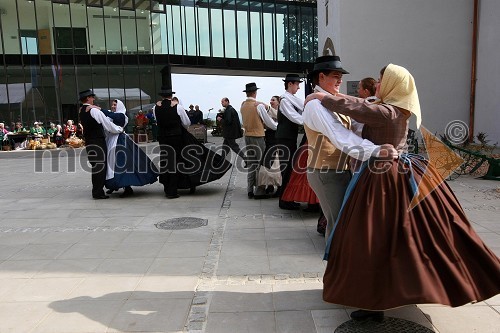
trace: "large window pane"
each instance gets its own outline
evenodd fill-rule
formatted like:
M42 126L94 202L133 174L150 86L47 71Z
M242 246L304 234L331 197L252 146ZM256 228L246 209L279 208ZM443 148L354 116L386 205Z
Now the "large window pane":
M249 47L248 42L249 44L248 34L249 24L246 11L237 11L237 23L238 45L238 57L243 59L247 59L250 57L249 52Z
M198 12L199 24L198 23L199 36L200 56L210 56L210 39L209 26L210 24L208 14L208 8L197 8Z
M235 18L236 16L234 10L224 10L224 32L225 50L225 54L227 58L236 58L237 56L236 50L237 46L236 41L236 31Z
M264 60L275 60L275 48L276 46L275 41L275 37L274 16L269 13L263 13L263 24L264 34L263 32L264 40L263 42L264 46Z
M104 9L97 7L87 7L89 36L90 52L92 54L106 54L109 47L106 42L105 33L109 26L105 26L104 15Z
M223 26L222 13L222 9L215 9L211 8L211 28L212 38L213 57L224 57L224 52L223 39L224 37L222 28Z
M251 59L262 59L262 55L261 34L261 27L260 12L250 12L250 21L251 43Z
M183 45L182 44L183 37L182 30L182 22L180 14L180 6L167 6L167 14L166 18L167 22L167 28L169 32L168 49L169 54L183 54L182 49Z
M185 7L185 38L186 43L185 47L187 55L197 55L196 30L196 26L197 28L195 17L195 7Z

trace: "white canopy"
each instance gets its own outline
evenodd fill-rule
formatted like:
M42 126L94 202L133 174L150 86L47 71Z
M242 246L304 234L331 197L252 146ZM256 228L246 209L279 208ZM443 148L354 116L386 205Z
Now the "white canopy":
M126 89L120 88L97 88L92 90L97 98L103 100L111 100L118 99L124 102L127 100L150 100L150 96L140 89L138 88L130 88Z
M152 109L156 104L154 103L149 103L147 104L139 105L130 109L129 111L134 112L138 112L139 110L148 111Z
M15 83L11 84L0 84L0 104L11 104L20 103L24 102L26 95L31 91L32 87L32 83ZM7 94L8 91L8 96Z

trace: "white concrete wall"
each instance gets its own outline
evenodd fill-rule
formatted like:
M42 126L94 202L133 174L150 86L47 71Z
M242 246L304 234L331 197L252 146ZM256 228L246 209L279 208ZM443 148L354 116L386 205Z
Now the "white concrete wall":
M499 100L500 88L500 22L499 18L500 12L500 1L496 0L481 0L479 13L480 17L477 62L476 108L475 113L475 134L482 132L486 133L491 144L498 142L500 145L500 104Z
M334 41L335 51L341 58L343 66L352 74L344 76L345 81L354 81L370 76L378 78L379 70L390 62L406 67L415 78L422 108L423 125L433 132L444 133L447 124L453 120L462 120L469 124L469 109L473 0L378 0L374 1L358 0L329 0L329 26L325 26L325 0L318 0L319 52L322 52L325 39L328 35ZM498 0L483 1L483 10L490 13L491 19L484 22L493 34L493 29L499 25L495 21L495 13L499 13L500 4ZM498 130L488 129L489 137L498 136ZM497 35L490 37L495 39L498 51L498 28ZM491 64L499 58L483 55L491 58ZM481 65L481 71L492 70ZM480 108L484 108L484 102L478 101ZM409 126L415 129L415 122L411 121ZM499 77L491 72L487 75ZM493 70L498 74L498 66Z

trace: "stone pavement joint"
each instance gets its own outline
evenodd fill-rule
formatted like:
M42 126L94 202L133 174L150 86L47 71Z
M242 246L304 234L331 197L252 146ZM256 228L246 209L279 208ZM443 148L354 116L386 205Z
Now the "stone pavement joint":
M189 332L203 331L206 325L212 294L205 289L213 290L213 284L206 282L212 281L215 276L218 265L228 214L231 204L231 198L235 189L236 177L237 172L234 163L231 172L221 208L220 209L210 243L208 252L204 262L201 275L203 282L198 284L189 312L188 319L186 326ZM195 299L199 300L202 296L205 302L200 304L195 304Z
M75 232L86 231L97 232L120 231L133 231L138 229L137 227L126 225L121 226L93 226L71 227L35 227L13 228L0 228L0 233L20 233L53 232Z

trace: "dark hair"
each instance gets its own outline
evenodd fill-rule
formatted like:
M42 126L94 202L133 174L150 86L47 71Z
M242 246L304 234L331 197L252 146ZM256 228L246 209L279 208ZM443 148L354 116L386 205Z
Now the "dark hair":
M380 71L380 76L382 77L383 76L385 71L387 67L388 66L384 66Z
M271 97L274 98L279 102L281 101L281 100L280 96L275 95Z
M225 98L222 98L222 100L228 102L229 104L229 99L227 97L223 97Z
M376 87L376 81L374 78L368 77L366 78L365 78L360 81L361 83L361 87L364 89L368 90L371 96L373 96L375 95Z

